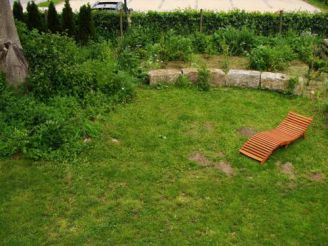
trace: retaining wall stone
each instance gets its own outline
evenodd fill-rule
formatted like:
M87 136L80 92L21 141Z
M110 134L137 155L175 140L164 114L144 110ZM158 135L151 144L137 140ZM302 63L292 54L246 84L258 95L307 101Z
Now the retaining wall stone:
M150 85L155 85L161 83L170 83L172 84L176 82L176 81L182 73L181 70L175 69L160 69L156 70L153 70L148 73L149 81Z
M254 88L258 88L260 85L261 74L259 71L245 70L230 70L227 75L226 78L226 85L229 86L243 87Z
M198 69L196 68L183 68L182 70L182 74L186 76L192 83L196 83L198 78Z
M285 74L279 73L266 72L262 72L261 75L261 88L264 89L279 91L286 91L288 88L289 76Z
M224 71L220 69L216 69L212 68L213 69L209 69L210 77L209 76L209 81L210 85L215 86L225 86L226 82L226 78L225 73Z

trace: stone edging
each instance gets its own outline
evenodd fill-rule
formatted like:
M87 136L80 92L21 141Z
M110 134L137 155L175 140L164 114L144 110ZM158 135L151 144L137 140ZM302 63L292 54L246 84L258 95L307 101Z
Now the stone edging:
M306 87L304 80L301 76L299 79L299 83L294 86L290 86L289 83L290 78L288 75L280 73L264 72L249 70L241 70L233 69L229 70L227 74L221 69L210 68L212 69L208 69L210 74L209 80L210 86L220 87L224 86L233 87L252 88L263 89L282 92L291 92L296 95L306 95L311 94L312 90L319 91L323 88L323 84L317 83L312 87ZM148 76L150 85L155 85L163 83L168 84L172 84L176 82L179 77L183 75L187 77L192 83L196 83L198 76L198 69L194 68L185 68L181 69L161 69L149 71Z

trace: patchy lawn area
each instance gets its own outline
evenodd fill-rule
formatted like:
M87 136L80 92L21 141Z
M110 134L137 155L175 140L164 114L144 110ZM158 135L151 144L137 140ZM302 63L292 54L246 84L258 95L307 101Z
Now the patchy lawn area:
M206 92L171 87L156 89L140 88L135 102L119 107L103 119L104 130L103 139L95 142L95 149L84 154L78 160L68 163L50 163L25 160L0 160L0 241L2 245L68 244L141 245L145 244L172 245L199 244L268 245L320 245L328 241L328 128L323 116L314 109L315 102L302 98L288 97L280 94L261 91L223 88ZM237 152L247 138L245 135L275 127L289 111L296 111L305 115L315 115L315 119L307 134L306 138L276 152L263 167Z

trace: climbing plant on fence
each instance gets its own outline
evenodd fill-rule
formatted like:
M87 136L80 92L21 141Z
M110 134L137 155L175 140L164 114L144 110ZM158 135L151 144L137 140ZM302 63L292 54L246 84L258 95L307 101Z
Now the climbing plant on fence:
M241 11L223 12L209 12L203 11L203 31L207 33L212 33L216 30L230 26L236 28L247 27L262 35L269 35L278 33L280 24L282 24L282 33L291 30L299 32L309 31L324 36L328 35L328 13L318 13L314 14L297 12L293 13L285 13L281 16L277 13L249 13ZM178 11L174 12L153 12L143 13L135 12L130 15L131 27L137 26L146 28L156 33L164 32L168 30L172 29L181 34L189 34L196 31L199 31L201 14L197 11ZM119 14L104 12L106 11L99 11L94 13L94 19L99 35L109 36L119 32ZM123 24L126 26L126 22Z

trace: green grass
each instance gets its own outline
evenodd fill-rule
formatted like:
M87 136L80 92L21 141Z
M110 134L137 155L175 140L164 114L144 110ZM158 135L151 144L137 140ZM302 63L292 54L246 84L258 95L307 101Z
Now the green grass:
M320 182L311 181L306 177L312 172L320 172L328 177L328 133L327 124L321 114L317 112L313 102L303 98L291 98L279 94L262 91L223 88L204 93L191 89L179 89L171 87L158 90L140 88L135 102L122 106L103 118L104 133L101 141L95 141L95 149L80 156L78 160L70 163L40 162L13 159L0 161L0 245L27 245L50 244L75 245L85 244L92 245L187 245L324 245L328 240L328 210L327 179ZM306 138L276 152L263 167L237 152L246 139L238 134L238 128L250 127L260 131L275 127L291 109L306 115L315 115L315 119L309 130ZM219 169L200 167L197 163L188 160L188 156L195 151L203 153L213 161L228 161L236 171L236 176L227 177ZM290 162L295 166L296 178L290 179L276 168L276 162ZM112 138L118 139L119 143L113 143Z
M37 5L40 7L48 7L50 2L51 1L45 1L40 3ZM63 0L52 0L55 5L59 4L65 1Z

